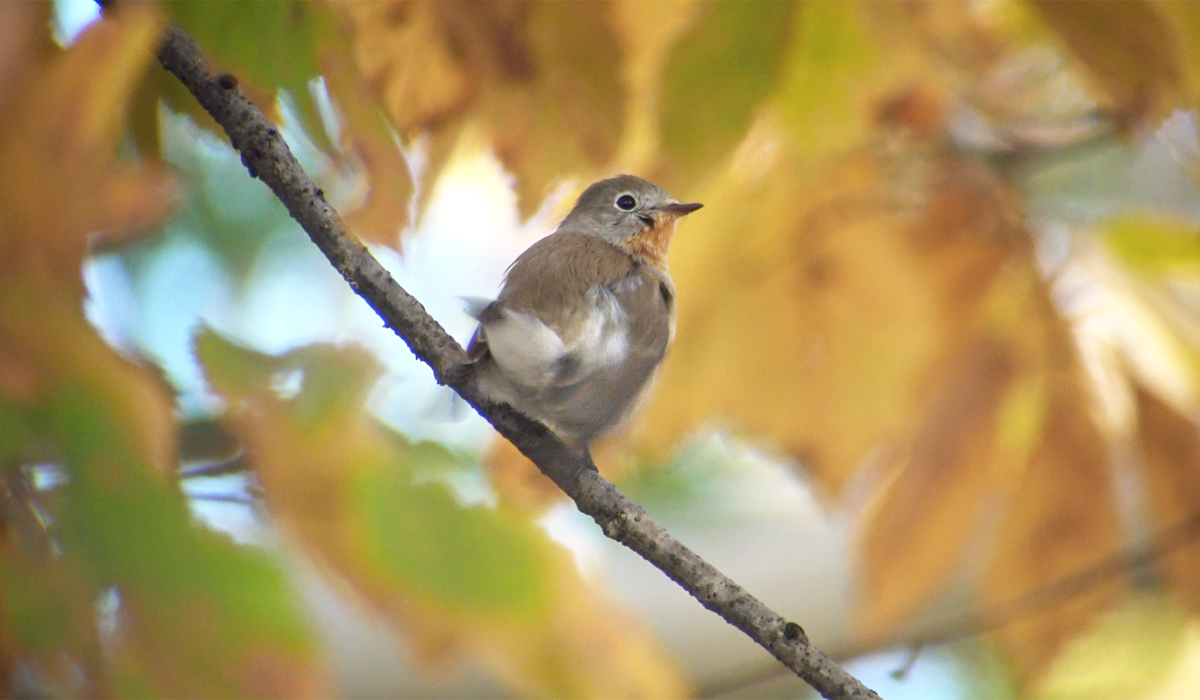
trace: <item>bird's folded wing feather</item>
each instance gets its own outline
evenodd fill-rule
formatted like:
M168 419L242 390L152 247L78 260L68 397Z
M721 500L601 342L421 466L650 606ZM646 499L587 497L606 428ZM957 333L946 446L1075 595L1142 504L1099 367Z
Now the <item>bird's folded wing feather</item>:
M597 236L560 231L532 246L509 269L504 290L496 301L476 309L480 325L467 350L473 360L490 353L500 367L514 379L533 388L572 385L597 370L609 372L626 361L650 360L651 365L660 360L670 338L671 292L664 276L648 266L637 263L629 254Z

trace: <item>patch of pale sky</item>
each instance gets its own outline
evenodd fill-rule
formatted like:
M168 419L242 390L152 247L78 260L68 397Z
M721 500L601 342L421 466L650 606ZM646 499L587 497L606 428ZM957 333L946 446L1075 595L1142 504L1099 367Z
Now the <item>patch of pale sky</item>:
M52 21L52 29L55 41L64 46L73 42L80 32L90 24L99 18L100 12L98 4L93 0L54 0L55 9Z

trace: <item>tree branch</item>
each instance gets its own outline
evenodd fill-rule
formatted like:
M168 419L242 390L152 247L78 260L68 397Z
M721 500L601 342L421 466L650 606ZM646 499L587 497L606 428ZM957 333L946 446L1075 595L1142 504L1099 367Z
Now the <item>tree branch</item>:
M301 167L274 126L242 94L233 75L212 75L194 41L180 27L171 26L157 55L162 65L183 82L205 109L222 125L252 176L266 182L334 266L419 359L431 367L438 382L454 389L554 482L613 539L624 544L665 573L705 606L739 629L822 694L830 699L877 698L876 694L846 672L809 642L800 626L785 620L683 545L597 472L589 455L574 453L541 423L530 420L507 405L489 403L463 368L466 357L463 348L402 288L355 237L347 234L339 217Z

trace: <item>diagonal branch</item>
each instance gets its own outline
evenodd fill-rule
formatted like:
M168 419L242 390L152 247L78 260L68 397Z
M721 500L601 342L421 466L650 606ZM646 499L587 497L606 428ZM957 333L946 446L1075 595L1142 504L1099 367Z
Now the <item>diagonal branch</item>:
M194 41L180 27L170 26L157 56L163 66L181 80L206 110L222 125L250 173L267 184L351 286L433 371L438 382L450 386L574 500L580 510L595 519L607 536L625 545L664 572L705 606L739 629L827 698L852 699L879 697L810 643L799 625L787 621L675 539L596 471L590 457L573 452L543 425L521 415L507 405L490 403L463 369L465 350L401 287L356 238L347 234L339 216L299 165L275 127L242 94L233 75L213 75Z

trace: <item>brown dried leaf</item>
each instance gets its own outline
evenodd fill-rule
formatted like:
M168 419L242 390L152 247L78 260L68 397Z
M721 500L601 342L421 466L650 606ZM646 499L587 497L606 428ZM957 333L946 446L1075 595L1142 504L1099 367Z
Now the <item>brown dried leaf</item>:
M486 135L505 165L517 175L520 207L528 214L536 209L551 183L569 174L595 171L613 159L623 119L625 99L617 41L608 22L608 3L449 3L410 1L329 4L342 20L352 41L357 68L375 91L400 134L408 140L427 133L434 144L444 143L446 135L457 136L466 124ZM430 183L440 168L422 173Z
M864 564L864 598L856 615L858 627L873 639L885 640L940 592L962 567L964 549L978 528L983 497L990 482L989 470L1000 404L1016 370L1011 351L999 342L984 338L969 346L939 375L940 385L924 408L924 421L910 443L896 449L901 453L891 460L887 486L878 493L859 552Z
M605 2L531 4L524 32L532 61L531 74L489 86L486 104L481 107L485 134L491 132L493 145L502 162L517 175L518 203L525 215L534 213L553 184L572 173L594 173L610 162L616 152L625 112L625 93L621 83L621 53L609 19L611 5Z
M28 67L48 60L56 51L56 47L46 28L50 24L53 6L47 3L4 3L0 8L0 115L6 118L20 107L19 96L23 87L33 76Z
M1155 123L1175 107L1187 105L1188 77L1179 37L1160 9L1160 4L1138 0L1112 0L1105 2L1068 2L1061 0L1052 0L1031 3L1050 27L1060 35L1067 46L1086 67L1105 96L1108 107L1126 127L1136 127L1146 122Z
M1123 543L1103 437L1091 420L1078 378L1063 370L1052 375L1047 386L1047 408L1042 438L1023 469L1012 480L994 552L980 585L980 599L995 604L1046 588L1111 556ZM996 638L1015 665L1019 679L1026 684L1045 671L1064 643L1077 633L1124 590L1125 580L1115 579L1087 589L1077 595L1014 621L996 632Z
M1146 509L1150 533L1159 533L1175 527L1200 513L1200 434L1195 421L1139 385L1136 389L1138 416L1138 435L1148 487L1148 505ZM1170 552L1155 562L1168 587L1194 611L1200 606L1200 549L1193 545Z
M432 128L458 115L475 96L478 85L482 46L468 40L471 29L445 25L436 4L417 1L401 0L384 2L330 2L327 7L344 22L353 43L354 58L359 72L381 96L383 105L399 132L406 137L421 129Z

